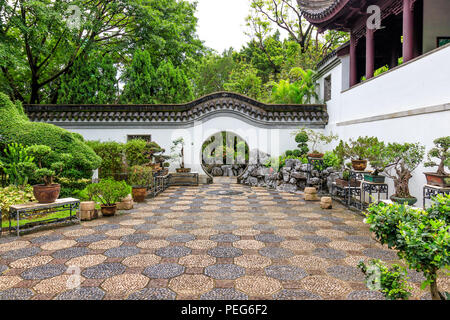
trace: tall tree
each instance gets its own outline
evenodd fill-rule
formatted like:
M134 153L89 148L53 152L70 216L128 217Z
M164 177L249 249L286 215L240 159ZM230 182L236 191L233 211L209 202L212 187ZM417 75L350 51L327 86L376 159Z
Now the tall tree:
M233 58L233 49L231 48L228 50L224 51L222 55L211 53L205 56L198 65L193 83L194 83L194 90L197 97L205 95L213 92L224 91L225 89L224 84L229 81L230 75L236 64L235 60Z
M224 84L225 89L228 91L239 93L250 97L254 99L260 99L264 96L263 83L262 79L258 75L258 70L252 66L245 63L239 63L236 67L231 73L230 78L228 82Z
M126 70L122 80L126 84L120 99L122 103L145 104L151 104L156 103L156 89L154 84L156 80L156 73L152 63L151 57L149 52L145 50L136 50L131 66Z
M290 38L299 44L302 54L311 50L315 50L320 51L322 56L326 55L329 51L348 40L348 35L342 32L338 32L334 31L328 32L323 36L318 33L317 29L304 18L296 0L249 0L251 4L251 11L247 19L249 24L253 30L256 38L264 38L274 27L286 31Z
M155 85L156 93L156 98L159 103L180 103L187 102L193 99L193 94L191 84L187 77L182 69L178 67L174 67L170 61L162 63L159 67L156 72L156 81Z
M92 50L113 54L115 59L126 64L131 61L130 57L136 48L147 46L153 56L161 58L167 55L177 65L189 65L190 60L198 58L203 48L202 44L196 37L195 32L197 21L194 15L195 5L182 0L154 0L150 1L138 0L63 0L59 1L47 0L38 1L32 0L0 0L0 68L2 85L13 98L30 103L38 103L57 99L49 95L57 95L62 76L68 74L78 59L85 59Z
M108 104L115 103L118 92L116 74L117 76L117 70L110 55L103 56L98 52L92 52L87 59L90 63L86 63L80 59L76 61L70 72L62 76L60 89L58 97L58 103L63 104Z

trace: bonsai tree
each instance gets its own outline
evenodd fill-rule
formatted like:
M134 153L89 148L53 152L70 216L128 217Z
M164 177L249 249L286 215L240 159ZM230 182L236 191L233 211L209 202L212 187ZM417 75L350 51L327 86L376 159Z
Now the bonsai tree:
M384 171L386 175L394 181L395 192L394 197L401 198L415 198L410 195L409 187L409 181L412 177L413 172L423 160L425 152L425 147L420 145L419 143L406 143L402 144L396 143L389 143L382 154L384 154L383 158L379 163L386 168Z
M370 148L379 144L379 139L375 137L371 137L365 136L367 137L358 137L356 140L350 139L348 144L345 144L345 148L347 149L347 156L352 160L368 160Z
M129 178L129 182L133 188L147 188L150 184L151 186L152 178L152 168L144 166L134 166L130 169Z
M306 132L302 131L300 132L298 132L295 137L295 141L299 144L297 145L299 152L300 150L300 155L306 155L309 151L309 149L307 143L309 140L308 134Z
M384 142L376 140L372 145L371 144L367 150L367 157L370 162L371 167L374 169L374 172L371 174L378 177L379 173L384 171L385 170L385 166L386 164L384 160L385 148L386 147Z
M65 166L65 163L68 163L71 159L71 154L66 154L56 155L49 146L41 145L34 145L27 148L28 153L35 159L37 166L34 171L35 177L43 182L47 186L53 185L55 178L59 176L62 172Z
M431 149L428 153L428 161L423 165L426 167L438 167L437 174L443 176L448 175L445 171L445 167L450 168L450 136L442 137L434 140L435 147ZM440 161L438 162L433 161L432 158L436 158Z
M389 248L397 250L399 258L404 260L409 268L423 273L426 279L422 285L422 289L429 285L431 294L433 300L445 300L444 294L439 291L437 285L438 271L449 266L450 262L450 256L448 252L450 245L450 237L448 220L449 212L449 208L446 204L450 203L450 195L436 197L433 208L426 212L420 209L398 204L387 204L383 202L371 205L368 210L366 221L370 225L370 229L375 235L378 241L382 244L386 244Z
M312 144L312 153L320 153L318 150L318 145L322 144L328 144L338 139L338 136L333 134L327 135L321 132L305 128L303 128L298 131L294 133L296 137L296 139L299 134L303 136L301 140L305 140L304 136L305 134L308 138L307 142L309 140Z

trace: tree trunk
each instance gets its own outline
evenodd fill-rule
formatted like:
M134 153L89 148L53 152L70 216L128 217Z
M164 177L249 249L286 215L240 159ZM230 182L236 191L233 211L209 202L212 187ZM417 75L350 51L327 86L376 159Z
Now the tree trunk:
M38 84L33 82L31 86L31 90L30 101L29 103L32 104L39 104L39 86Z
M445 300L445 299L439 291L437 285L437 276L430 284L430 290L432 298L432 300Z

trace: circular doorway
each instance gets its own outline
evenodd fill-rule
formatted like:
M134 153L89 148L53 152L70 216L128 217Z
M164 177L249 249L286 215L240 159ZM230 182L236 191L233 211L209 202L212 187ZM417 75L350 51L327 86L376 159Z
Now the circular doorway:
M211 177L237 177L244 173L248 166L249 162L249 147L246 141L238 135L227 131L222 131L210 136L202 145L201 157L203 170Z

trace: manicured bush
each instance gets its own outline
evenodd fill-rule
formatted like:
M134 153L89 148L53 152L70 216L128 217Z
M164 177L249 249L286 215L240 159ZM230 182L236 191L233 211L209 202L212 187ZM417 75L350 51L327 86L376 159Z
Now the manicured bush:
M306 155L309 151L309 149L307 143L309 140L308 134L306 132L302 131L296 134L295 139L296 143L298 143L297 147L299 148L300 154L301 155Z
M77 179L61 178L57 178L57 183L61 184L60 198L66 198L73 197L78 198L78 191L84 189L91 183L91 179Z
M139 139L134 139L129 141L124 145L124 149L127 166L130 168L137 165L142 165L147 164L151 161L146 157L147 152L149 152L149 148L148 144L145 140Z
M422 286L423 289L429 284L431 293L433 300L445 299L444 294L439 292L437 285L438 270L446 268L450 265L450 227L447 221L449 213L447 204L450 198L450 195L446 195L447 200L436 201L434 209L429 212L424 211L420 209L398 204L386 204L382 202L377 204L373 204L369 207L366 221L370 226L371 230L382 244L386 244L390 248L398 250L398 256L406 262L409 268L423 273L426 279Z
M152 173L152 168L144 166L134 166L130 169L129 176L129 184L134 187L149 187L152 183L153 176Z
M0 93L0 135L6 144L13 143L20 143L26 146L38 144L50 146L55 155L68 153L72 155L70 162L65 164L65 168L61 176L72 178L92 178L92 171L100 166L101 160L90 147L80 140L80 136L53 125L42 123L36 123L30 122L26 116L20 103L13 104L6 94Z
M124 145L120 143L116 142L109 142L91 141L86 142L95 152L102 160L101 164L99 167L99 178L102 179L107 178L111 178L115 176L115 174L121 173L125 171L123 149L124 151Z

